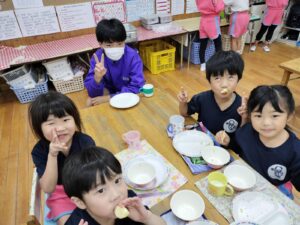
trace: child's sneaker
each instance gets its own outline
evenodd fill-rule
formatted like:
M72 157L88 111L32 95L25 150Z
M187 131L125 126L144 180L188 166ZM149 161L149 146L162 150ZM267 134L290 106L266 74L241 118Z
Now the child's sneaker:
M206 63L202 63L200 67L200 71L205 71L206 69Z
M266 52L270 52L270 49L266 44L263 48L264 51Z
M242 51L240 50L236 50L236 52L240 55L242 55Z
M256 45L252 45L250 48L250 51L254 52L255 51L257 46Z

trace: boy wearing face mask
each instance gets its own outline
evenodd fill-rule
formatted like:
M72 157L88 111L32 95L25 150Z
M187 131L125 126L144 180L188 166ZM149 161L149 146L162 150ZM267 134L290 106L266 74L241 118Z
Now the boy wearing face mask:
M96 31L96 36L99 43L100 47L93 55L90 62L90 69L84 82L86 88L89 96L86 104L89 106L97 105L109 101L110 97L116 94L128 92L134 93L138 93L140 88L144 85L145 81L143 73L143 64L139 55L136 50L131 48L125 44L126 32L122 23L118 20L113 18L114 19L103 19L97 24Z

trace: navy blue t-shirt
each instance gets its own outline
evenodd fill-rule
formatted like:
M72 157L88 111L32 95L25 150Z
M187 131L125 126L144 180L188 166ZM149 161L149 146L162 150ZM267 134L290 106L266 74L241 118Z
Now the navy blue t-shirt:
M86 210L83 210L79 208L76 208L72 213L71 215L65 224L66 225L78 225L81 219L82 219L87 222L88 222L89 225L102 225L97 222L90 216ZM142 223L138 222L136 222L127 217L128 218L120 219L116 219L115 221L115 225L142 225ZM128 197L133 197L137 195L131 190L129 190L128 193Z
M226 109L222 111L219 106L215 100L214 93L210 90L208 91L202 92L198 94L194 95L188 104L188 110L186 114L191 115L198 112L198 122L202 121L205 126L208 130L214 134L221 130L225 130L230 137L233 142L234 140L234 134L237 129L241 123L241 117L236 110L241 106L241 98L236 92L235 94L236 96L234 102Z
M300 191L300 140L296 137L294 133L288 131L289 135L288 140L281 145L274 148L270 148L264 145L259 138L259 134L255 131L250 123L248 123L236 131L236 140L241 149L241 157L252 167L272 184L277 186L285 183L291 181L297 190Z
M37 169L38 177L42 177L45 171L48 158L50 141L41 140L37 142L37 143L34 147L31 154L32 156L33 161ZM95 143L93 139L89 136L83 133L79 132L75 132L70 149L69 154L70 155L75 152L81 151L83 149L91 146L95 146ZM66 157L63 153L59 152L58 157L57 155L58 169L58 179L57 184L60 185L62 184L62 170Z

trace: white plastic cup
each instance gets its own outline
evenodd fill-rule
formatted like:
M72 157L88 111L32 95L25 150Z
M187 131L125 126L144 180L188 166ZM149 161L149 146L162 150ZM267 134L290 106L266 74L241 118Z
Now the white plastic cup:
M172 115L169 119L169 131L173 137L177 134L183 131L184 129L184 124L185 120L183 116L179 115Z
M151 84L145 84L140 90L140 92L144 94L145 97L149 97L153 96L154 92L154 86Z

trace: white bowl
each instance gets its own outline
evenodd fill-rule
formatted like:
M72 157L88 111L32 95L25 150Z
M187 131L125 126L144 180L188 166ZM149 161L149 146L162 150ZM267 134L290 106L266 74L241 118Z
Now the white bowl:
M154 169L153 165L144 161L143 161L129 165L126 171L129 182L139 187L143 187L148 185L154 181L156 174L155 167Z
M204 212L205 208L205 205L203 200L200 195L193 191L189 190L183 190L176 192L172 197L170 203L170 207L175 216L176 216L181 219L186 221L190 221L195 220L201 217Z
M216 169L220 168L226 164L230 161L230 155L228 152L228 151L221 147L217 146L206 146L202 148L201 153L201 154L203 158L210 167Z
M254 172L252 170L245 166L241 165L230 165L226 167L224 171L224 174L227 178L229 184L237 191L243 191L252 188L256 183L256 176Z

